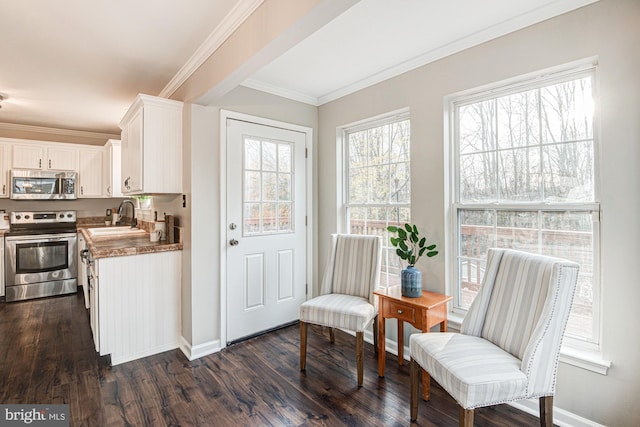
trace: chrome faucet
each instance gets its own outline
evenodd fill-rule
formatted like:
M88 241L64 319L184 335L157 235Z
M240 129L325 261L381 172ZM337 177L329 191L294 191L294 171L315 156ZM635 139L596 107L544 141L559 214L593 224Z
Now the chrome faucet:
M124 199L120 204L118 208L117 212L120 217L120 222L119 220L118 224L122 224L122 219L123 217L122 213L124 209L125 204L130 204L132 213L131 218L131 228L136 228L137 224L137 220L135 216L135 206L132 200L128 199Z

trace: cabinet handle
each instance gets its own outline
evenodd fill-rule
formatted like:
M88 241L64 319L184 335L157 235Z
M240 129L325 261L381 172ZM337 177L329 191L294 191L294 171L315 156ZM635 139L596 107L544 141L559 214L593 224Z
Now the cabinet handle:
M398 314L403 314L403 310L400 309L398 310L397 311Z
M42 168L42 159L39 159L39 168Z
M82 196L83 194L83 186L81 186L81 192L80 192Z
M111 195L111 186L108 186L107 190L107 194L110 195Z
M2 191L3 194L6 194L6 184L3 184Z
M51 160L50 158L48 162L48 167L51 168L52 167Z

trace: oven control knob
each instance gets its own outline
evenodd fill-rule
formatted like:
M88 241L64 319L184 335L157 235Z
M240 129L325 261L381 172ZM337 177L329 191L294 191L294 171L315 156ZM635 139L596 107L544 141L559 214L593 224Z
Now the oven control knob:
M64 214L60 213L62 214L59 214L60 219L61 218L64 218Z
M21 215L17 215L14 217L18 220L22 219L21 218Z
M72 218L73 215L71 213L67 213L67 217L70 218Z
M25 215L25 219L29 220L28 219L31 217L29 215Z

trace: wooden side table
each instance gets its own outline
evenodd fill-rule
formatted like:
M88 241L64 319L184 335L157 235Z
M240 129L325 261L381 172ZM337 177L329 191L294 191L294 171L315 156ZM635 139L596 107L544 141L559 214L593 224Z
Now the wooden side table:
M401 367L404 363L404 322L407 322L423 332L429 332L432 327L439 324L441 333L447 331L447 302L451 301L453 297L423 290L422 296L415 298L401 296L401 286L394 286L389 288L377 290L373 293L379 297L378 306L378 365L379 377L384 377L386 357L385 342L385 319L394 318L398 320L398 363ZM425 383L429 380L428 373L423 371L422 381L423 385L423 400L428 400L428 388Z

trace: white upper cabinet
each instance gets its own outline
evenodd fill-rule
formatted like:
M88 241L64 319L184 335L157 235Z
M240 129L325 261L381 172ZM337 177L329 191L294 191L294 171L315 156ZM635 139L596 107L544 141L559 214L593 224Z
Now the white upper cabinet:
M126 113L120 124L122 130L121 141L122 168L121 172L122 194L182 193L182 102L140 94Z
M45 148L41 146L33 145L16 145L13 146L13 151L11 167L15 169L42 169L42 165Z
M143 180L143 165L142 161L143 149L142 140L143 112L140 107L131 113L126 124L121 124L122 131L121 136L121 192L124 194L134 194L143 192L142 182Z
M78 171L77 149L69 147L47 147L46 151L47 155L47 160L46 169L52 170L73 171Z
M15 169L30 169L47 170L76 171L78 168L77 149L69 147L57 147L35 144L13 144L11 167Z
M104 175L103 168L103 154L104 150L101 146L94 148L82 148L78 150L79 165L78 176L78 180L79 184L77 188L77 193L79 198L96 198L103 197L103 179Z
M37 141L7 138L0 138L0 198L10 197L10 183L9 170L14 169L28 169L58 171L77 171L77 198L84 198L122 197L120 190L120 140L109 140L105 146L100 146L42 141Z
M10 188L9 187L9 162L10 144L0 143L0 198L5 198L9 197Z
M106 145L104 146L103 159L103 195L106 197L122 197L121 186L121 141L117 140L108 140Z

